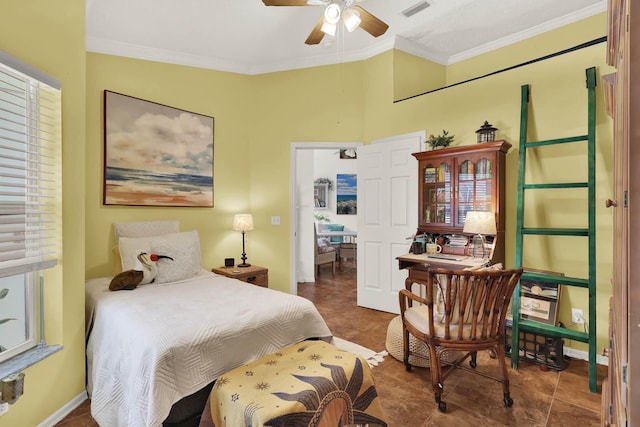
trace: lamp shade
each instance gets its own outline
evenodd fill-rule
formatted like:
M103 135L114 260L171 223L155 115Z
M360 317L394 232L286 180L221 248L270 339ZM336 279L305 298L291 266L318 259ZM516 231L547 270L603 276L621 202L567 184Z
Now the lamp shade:
M254 229L252 214L235 214L232 229L234 231L249 231Z
M345 26L349 32L353 32L360 25L361 21L360 13L356 10L351 8L347 8L343 13L343 21Z
M463 233L486 235L496 235L497 231L496 227L495 216L494 212L478 211L467 211L463 231Z

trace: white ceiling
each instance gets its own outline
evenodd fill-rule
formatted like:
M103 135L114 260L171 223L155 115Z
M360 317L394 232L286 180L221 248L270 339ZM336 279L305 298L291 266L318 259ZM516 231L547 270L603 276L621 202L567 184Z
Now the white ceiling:
M596 14L606 10L607 0L427 0L431 6L408 19L401 13L421 0L364 0L360 5L390 26L386 33L376 39L360 28L352 33L344 32L335 37L325 36L320 45L310 46L303 43L323 13L323 6L283 7L266 6L259 0L86 0L86 46L88 51L249 74L255 74L365 59L394 47L442 64L454 63Z

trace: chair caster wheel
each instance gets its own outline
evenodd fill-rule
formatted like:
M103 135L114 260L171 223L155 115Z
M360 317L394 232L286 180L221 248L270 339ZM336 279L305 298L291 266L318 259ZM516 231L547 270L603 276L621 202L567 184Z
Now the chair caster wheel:
M503 401L505 406L506 407L511 407L513 404L513 399L507 396L506 398L505 396Z
M443 413L446 412L446 403L442 401L441 401L439 402L438 403L438 410Z
M474 368L474 370L477 366L477 365L476 361L472 360L469 363L470 367Z

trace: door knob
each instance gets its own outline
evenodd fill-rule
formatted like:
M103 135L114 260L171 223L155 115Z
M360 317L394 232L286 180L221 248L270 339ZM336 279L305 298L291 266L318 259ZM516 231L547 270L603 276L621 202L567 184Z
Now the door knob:
M613 200L609 199L608 198L605 202L605 206L608 208L613 207L617 207L617 202Z

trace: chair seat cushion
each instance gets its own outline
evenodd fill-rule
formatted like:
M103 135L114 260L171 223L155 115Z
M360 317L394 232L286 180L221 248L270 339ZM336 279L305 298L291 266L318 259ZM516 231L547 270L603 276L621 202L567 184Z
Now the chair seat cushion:
M428 311L427 306L414 306L405 311L405 319L421 332L425 334L435 336L441 338L445 338L445 330L444 323L440 323L436 318L434 322L434 330L431 334L428 318ZM450 324L450 338L457 338L459 328L459 324ZM463 337L468 338L471 336L472 324L463 324ZM482 324L477 324L476 331L477 336L480 336L482 328Z
M336 247L332 246L330 243L329 239L325 238L319 238L318 241L318 252L321 253L326 253L334 251L336 251Z

